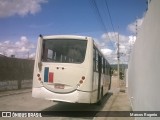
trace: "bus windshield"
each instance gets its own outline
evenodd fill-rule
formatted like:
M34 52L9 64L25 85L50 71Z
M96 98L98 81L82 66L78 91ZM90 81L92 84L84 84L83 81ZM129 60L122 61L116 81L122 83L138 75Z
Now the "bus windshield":
M86 52L87 42L86 40L69 39L44 39L43 42L42 59L43 62L51 62L68 63L82 63L84 61Z

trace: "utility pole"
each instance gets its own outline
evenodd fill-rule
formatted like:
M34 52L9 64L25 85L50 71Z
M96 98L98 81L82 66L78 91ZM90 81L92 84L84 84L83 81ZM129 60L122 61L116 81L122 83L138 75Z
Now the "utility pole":
M119 80L120 75L119 72L120 74L119 67L119 60L120 56L119 49L119 34L118 32L118 37L117 50L117 64L118 76L118 87L120 87L120 78Z
M149 5L151 1L152 0L148 0L148 8L149 10Z
M136 30L136 37L137 37L138 25L138 16L136 20L136 26L135 24Z

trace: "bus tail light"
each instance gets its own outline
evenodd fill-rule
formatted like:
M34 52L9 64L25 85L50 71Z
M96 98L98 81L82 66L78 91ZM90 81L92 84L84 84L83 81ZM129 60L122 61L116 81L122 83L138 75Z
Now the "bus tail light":
M78 86L79 84L79 86L84 82L85 78L85 76L82 76L80 81L79 82Z
M82 84L83 82L83 80L80 80L79 83Z
M85 78L85 76L82 76L82 80L86 79Z
M37 77L40 77L40 74L37 74Z
M40 74L37 74L38 80L41 81L41 77Z

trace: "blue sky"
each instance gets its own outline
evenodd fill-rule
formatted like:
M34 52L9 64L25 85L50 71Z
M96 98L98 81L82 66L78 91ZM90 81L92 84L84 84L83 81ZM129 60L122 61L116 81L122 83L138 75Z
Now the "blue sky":
M105 37L105 33L109 34L110 39L112 39L113 35L113 31L110 20L105 1L107 1L115 32L119 33L121 38L124 39L129 38L129 36L133 38L135 34L134 27L136 19L140 23L142 21L147 8L146 0L95 0L97 7L102 18L103 24L102 23L95 6L93 0L26 0L0 0L0 53L4 54L4 50L8 56L12 54L19 54L24 52L34 56L35 49L38 35L40 34L44 35L67 34L81 35L90 36L94 38L106 56L116 52L115 40L108 40L106 35ZM122 42L129 42L121 39L122 46L126 46ZM104 23L107 30L104 27ZM110 51L110 53L107 52Z

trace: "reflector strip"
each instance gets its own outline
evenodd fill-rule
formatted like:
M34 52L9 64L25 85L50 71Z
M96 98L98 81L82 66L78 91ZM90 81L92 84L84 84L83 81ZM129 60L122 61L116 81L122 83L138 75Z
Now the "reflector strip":
M53 83L54 77L54 73L50 72L49 73L49 82L52 83Z
M47 67L45 67L44 72L44 82L48 82L48 78L49 68Z

